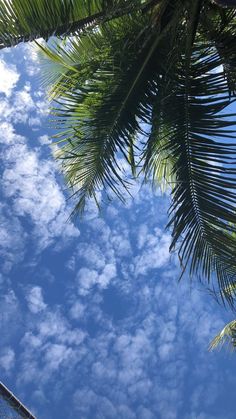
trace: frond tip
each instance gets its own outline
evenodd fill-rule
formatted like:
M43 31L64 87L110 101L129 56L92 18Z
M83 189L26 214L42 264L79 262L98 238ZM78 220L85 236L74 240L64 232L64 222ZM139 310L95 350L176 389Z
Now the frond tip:
M236 320L233 320L225 326L222 330L211 342L209 346L209 350L211 351L217 348L222 348L223 345L227 345L230 350L235 351L236 349Z

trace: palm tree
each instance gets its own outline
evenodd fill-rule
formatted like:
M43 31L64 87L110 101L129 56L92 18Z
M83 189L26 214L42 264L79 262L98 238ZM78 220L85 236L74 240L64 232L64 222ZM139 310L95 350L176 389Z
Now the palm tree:
M52 35L59 37L57 41L38 46L46 58L42 60L42 67L46 67L44 82L49 86L49 97L54 100L53 119L58 131L57 138L61 146L57 154L68 184L77 200L74 213L82 212L88 199L96 196L98 190L104 189L109 196L115 194L123 199L124 191L129 189L130 176L125 178L120 167L120 156L124 157L130 165L134 177L140 171L147 182L151 180L154 185L162 180L172 186L172 203L170 209L168 227L172 227L172 239L171 250L177 249L183 270L187 265L189 274L196 274L210 282L219 298L233 303L232 293L225 293L224 289L234 284L236 279L236 243L234 235L236 220L236 171L234 163L236 154L234 113L231 106L235 99L236 81L236 13L233 1L214 0L86 0L50 0L0 0L0 47L8 46L42 37L46 40Z

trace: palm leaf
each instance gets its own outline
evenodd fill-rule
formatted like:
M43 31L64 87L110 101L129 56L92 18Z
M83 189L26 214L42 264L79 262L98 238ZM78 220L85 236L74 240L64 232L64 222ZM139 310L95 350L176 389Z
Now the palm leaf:
M218 70L222 62L215 45L206 45L203 35L195 30L195 35L191 36L191 29L188 25L182 28L186 36L179 34L180 41L178 50L180 54L176 67L171 64L162 81L157 97L157 111L154 115L157 127L153 124L154 133L151 137L146 150L145 170L147 175L155 169L154 163L160 149L160 145L165 141L164 151L172 159L173 165L172 173L176 176L175 186L172 193L172 203L170 211L170 220L168 226L173 228L171 250L178 249L179 257L184 266L188 266L190 275L196 274L212 283L216 290L215 279L218 287L220 298L227 300L232 303L232 295L223 291L235 282L236 274L236 243L234 235L236 216L235 212L236 198L236 170L234 166L236 155L236 147L234 142L235 114L226 114L225 109L231 103L228 93L228 86L223 73Z
M89 30L101 23L132 12L136 10L142 11L154 6L160 0L156 0L149 5L149 1L135 0L70 0L0 0L0 48L13 46L21 42L31 41L40 38L47 40L52 36L63 36L79 34L83 31Z
M188 265L190 274L196 274L212 283L223 300L232 301L232 295L222 291L234 283L236 271L235 261L236 243L234 233L236 222L235 208L236 202L236 170L233 163L236 157L236 147L234 143L234 114L226 113L225 109L232 102L228 94L228 86L224 72L218 70L223 60L214 43L206 44L205 35L201 30L199 10L205 11L201 1L195 3L194 13L180 2L173 4L163 1L155 14L125 16L100 26L97 30L72 41L71 45L61 46L44 50L58 68L51 91L51 96L57 99L58 105L54 110L56 124L61 130L57 137L62 145L58 153L68 183L78 200L75 212L82 211L87 199L103 188L123 198L122 188L128 188L118 164L118 156L123 154L134 170L135 162L133 149L137 135L143 134L146 126L151 126L147 133L142 157L145 177L159 180L163 177L174 183L169 225L173 228L172 250L178 247L179 257L184 266ZM152 27L152 21L158 22L159 26ZM92 47L84 49L83 43Z
M225 345L229 348L234 351L236 350L236 320L233 320L225 326L222 330L211 342L209 346L209 350L213 350L217 348L221 348L224 344Z
M157 86L158 75L163 69L159 64L158 58L166 42L164 38L165 30L159 34L155 27L150 31L150 20L152 16L131 15L100 26L100 30L74 40L64 51L63 46L43 48L44 53L54 62L53 72L47 72L50 82L54 77L54 83L50 90L51 97L57 98L58 106L54 111L57 126L63 127L63 131L56 136L64 144L57 154L62 161L62 169L65 174L69 185L77 196L78 200L74 213L83 210L87 198L96 195L96 191L101 188L109 188L122 199L124 194L119 189L119 185L126 188L128 184L124 181L117 161L117 153L121 153L130 163L134 173L135 165L132 151L135 146L134 140L138 133L142 133L142 123L150 123L151 119L153 102ZM169 26L178 20L181 10L172 8L173 14ZM93 46L85 50L83 46L84 42ZM165 14L167 1L161 12Z
M231 94L235 94L236 84L236 45L235 41L236 33L236 11L223 10L217 7L213 8L213 13L205 13L202 20L202 24L205 35L211 44L215 46L221 59L221 65L223 66L226 79L227 79L229 92Z
M236 278L235 260L236 242L232 234L234 230L236 197L235 190L235 177L236 171L233 166L236 150L234 143L229 140L234 137L231 128L234 124L231 119L234 115L225 116L222 112L229 103L227 96L228 90L223 74L211 73L212 67L217 68L218 64L218 56L211 55L212 51L200 46L193 53L192 62L186 70L184 61L180 70L178 84L169 104L169 112L173 113L173 120L170 149L172 154L176 159L175 170L177 182L173 192L173 201L170 213L171 217L169 225L174 225L172 250L181 239L182 243L179 248L179 254L184 264L190 263L190 274L197 273L209 280L216 275L220 291L229 286ZM222 298L231 300L231 296L221 293ZM228 143L224 139L228 137Z
M234 139L234 114L225 110L232 102L229 91L233 92L232 85L233 65L226 71L219 71L223 63L226 69L234 57L234 49L231 45L225 54L220 52L218 40L229 37L228 26L233 27L235 20L234 12L226 13L217 11L217 16L212 18L217 33L216 40L210 39L204 27L204 17L209 11L210 2L201 0L195 1L162 0L155 2L135 2L135 8L119 17L111 13L92 24L77 37L41 49L54 64L47 72L47 82L52 85L48 93L54 101L53 120L58 132L57 137L60 147L57 153L69 186L78 199L74 213L82 211L88 198L96 196L97 191L103 189L124 199L123 189L129 189L129 182L125 180L118 160L122 154L130 164L134 175L136 167L135 146L143 146L141 153L145 178L160 182L163 178L168 182L174 182L169 225L173 228L171 250L178 248L179 257L184 266L188 265L190 274L197 274L213 284L222 299L232 302L232 295L223 291L234 284L236 271L235 260L236 243L235 238L236 170L234 166L236 151ZM104 2L88 2L99 8L71 14L78 17L91 16L105 6ZM32 33L31 28L24 27L23 18L15 20L21 23L22 39L25 33ZM130 7L131 2L112 2L115 11L119 5ZM139 140L140 134L144 135L144 142ZM40 34L40 27L34 33ZM224 26L225 15L228 22ZM67 24L66 34L70 32Z

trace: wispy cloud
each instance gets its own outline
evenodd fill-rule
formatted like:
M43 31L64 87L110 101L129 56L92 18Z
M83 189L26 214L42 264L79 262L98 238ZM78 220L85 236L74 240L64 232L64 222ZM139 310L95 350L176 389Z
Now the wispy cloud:
M4 60L0 59L0 72L1 76L0 81L0 93L2 93L7 96L5 97L10 97L12 92L18 81L20 76L18 72L17 71L16 66L12 65L6 64Z
M28 303L29 309L32 313L36 314L46 309L47 305L44 302L43 298L42 291L41 287L37 286L33 286L27 294L26 297Z

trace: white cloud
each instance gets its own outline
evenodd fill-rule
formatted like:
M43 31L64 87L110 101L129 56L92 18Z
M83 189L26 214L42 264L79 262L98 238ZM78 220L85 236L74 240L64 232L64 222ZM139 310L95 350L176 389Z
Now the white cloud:
M65 345L61 344L49 344L46 349L45 351L45 355L44 360L47 364L47 368L51 371L59 368L60 364L65 361L71 358L72 354L73 354L73 350Z
M26 297L28 304L29 309L32 313L36 314L46 309L47 305L44 302L43 298L42 291L41 287L37 286L33 286L35 287L32 287L28 294L27 293Z
M110 283L112 279L116 277L116 267L114 264L110 263L105 266L102 272L99 276L97 281L100 285L102 288L106 288Z
M28 122L29 126L33 128L31 129L38 129L38 126L39 128L42 124L42 122L40 118L38 117L29 117Z
M111 264L106 264L100 275L97 271L93 269L89 269L85 267L80 269L78 272L77 276L78 286L78 291L80 295L87 295L95 285L99 285L102 288L107 288L107 287L110 283L112 279L116 277L116 267L115 265L110 263Z
M20 123L27 123L30 115L32 113L37 115L38 110L34 102L30 91L27 83L21 90L17 90L13 92L11 98L4 98L0 100L0 119L4 122L12 122L13 124Z
M40 68L39 61L35 46L29 43L27 43L20 46L25 64L26 68L26 73L27 71L28 76L33 77L38 75L40 71Z
M4 369L6 373L8 373L13 369L15 362L15 353L13 349L8 347L1 349L0 358L0 366Z
M78 301L76 301L72 306L70 310L70 315L72 319L77 319L81 318L84 314L84 313L86 306L82 304Z
M148 271L163 267L167 264L170 258L169 248L171 241L171 236L168 234L159 231L157 228L154 235L149 232L141 238L139 238L139 247L142 249L145 243L145 249L138 254L135 258L135 275L146 275Z
M20 76L16 69L17 68L13 65L6 64L1 58L0 60L0 75L1 73L0 82L0 93L5 93L6 97L10 97L12 92L18 81Z
M37 151L31 150L24 142L21 136L14 135L14 130L10 124L6 123L4 125L8 144L13 143L10 148L8 146L2 154L4 160L5 166L2 177L5 196L13 199L14 210L16 215L21 216L30 216L35 228L35 233L39 238L39 245L41 249L45 248L52 243L55 237L62 236L66 239L79 236L79 232L68 220L69 212L66 207L66 203L65 198L56 179L56 167L53 161L41 160Z
M17 263L23 259L25 250L24 246L28 236L17 217L8 209L6 205L0 204L0 254L1 266L2 272L7 273L11 270L12 266Z
M78 273L77 275L77 279L79 287L78 288L79 294L84 295L88 294L89 290L98 282L98 275L97 271L86 268L81 268Z
M12 124L8 122L0 122L0 132L1 134L0 139L0 143L7 145L11 145L14 143L25 143L26 139L22 136L17 134L16 133Z
M41 145L47 145L51 144L52 141L51 140L48 135L43 135L39 137L38 140L39 141Z

